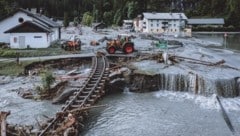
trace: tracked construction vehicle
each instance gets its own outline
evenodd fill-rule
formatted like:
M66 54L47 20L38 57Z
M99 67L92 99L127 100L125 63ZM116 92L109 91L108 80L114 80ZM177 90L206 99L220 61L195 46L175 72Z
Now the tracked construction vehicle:
M109 54L113 54L118 50L119 50L125 53L126 54L128 54L134 52L134 44L135 43L131 42L130 36L129 35L125 35L121 34L123 35L118 35L118 38L107 42L107 46L106 49Z

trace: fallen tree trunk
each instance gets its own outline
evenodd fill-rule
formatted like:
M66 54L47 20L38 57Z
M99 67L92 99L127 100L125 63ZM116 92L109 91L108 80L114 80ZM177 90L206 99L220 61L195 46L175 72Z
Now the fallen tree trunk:
M10 116L10 112L0 112L0 116L1 128L1 136L6 136L7 129L6 124L6 119L9 114Z
M205 63L206 62L201 62L187 61L190 63L199 64L209 66L215 66L220 65L226 62L223 60L213 63L211 62Z
M176 58L186 60L191 60L187 62L189 62L192 63L205 65L209 66L213 66L220 65L225 63L225 60L221 60L217 62L212 62L200 60L186 57L178 56L177 56L173 55L175 56L170 56L169 59L176 61Z

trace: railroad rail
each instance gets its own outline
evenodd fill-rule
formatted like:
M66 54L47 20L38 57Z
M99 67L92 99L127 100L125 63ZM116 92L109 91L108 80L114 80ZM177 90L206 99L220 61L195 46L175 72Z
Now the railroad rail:
M56 115L46 126L40 133L39 136L44 136L63 135L61 134L55 134L57 133L57 129L61 127L62 123L67 119L68 115L68 113L75 110L78 111L76 115L76 119L79 123L83 120L84 112L80 109L86 109L86 108L91 106L105 93L104 90L104 86L107 79L108 79L109 71L108 69L109 65L106 57L102 55L99 55L92 58L92 67L89 76L81 86L73 95L74 96L70 96L68 101L66 101L65 105L62 107L61 112L56 113Z

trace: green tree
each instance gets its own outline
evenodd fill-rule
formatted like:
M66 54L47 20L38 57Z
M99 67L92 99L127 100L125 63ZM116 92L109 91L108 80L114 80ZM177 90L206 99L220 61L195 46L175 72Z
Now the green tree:
M68 12L64 12L64 22L63 23L64 27L70 26L69 25L69 21Z
M120 0L122 1L116 0L35 0L34 2L31 0L0 0L0 18L10 13L14 10L14 5L26 9L35 8L39 11L40 8L44 10L44 14L48 16L64 20L65 12L67 12L69 20L74 20L75 17L83 17L85 12L89 12L90 16L84 18L90 21L92 15L96 21L105 21L109 23L121 24L122 19L131 19L144 12L167 12L171 11L187 13L188 16L194 17L225 17L226 19L227 25L239 26L240 18L239 20L240 8L240 0ZM111 16L112 12L112 18L106 19L106 16Z
M227 3L228 6L227 7L228 14L226 20L226 24L227 26L231 26L232 24L232 26L240 28L240 15L239 17L240 11L240 1L238 0L228 0Z
M136 17L137 17L138 14L142 14L140 13L139 12L139 6L138 2L131 1L133 2L128 3L128 10L127 15L128 19L132 19Z
M14 3L16 2L13 0L0 0L0 18L7 15L13 11L14 9L15 11L15 7L16 8Z
M114 21L113 19L114 24L119 25L119 26L122 25L122 13L121 9L118 9L114 16Z
M103 16L103 20L106 25L108 26L112 24L113 22L112 17L113 19L113 12L104 12Z
M90 12L85 12L83 15L82 22L84 25L89 26L91 25L93 21L93 17Z
M51 87L50 86L54 83L55 79L52 74L51 72L46 71L41 75L42 79L42 83L45 90L45 91L50 89Z

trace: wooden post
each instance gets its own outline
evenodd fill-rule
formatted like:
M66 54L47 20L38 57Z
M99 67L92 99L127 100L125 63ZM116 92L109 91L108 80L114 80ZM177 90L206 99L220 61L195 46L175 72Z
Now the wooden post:
M228 37L227 33L224 33L224 47L226 50L227 46L227 35Z
M18 66L20 63L19 59L20 55L20 53L18 52L16 52L16 62Z
M6 126L6 119L9 114L10 116L10 111L8 112L0 112L0 116L1 128L1 136L6 136L7 129Z

